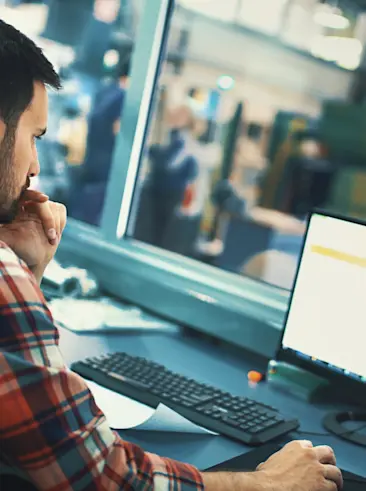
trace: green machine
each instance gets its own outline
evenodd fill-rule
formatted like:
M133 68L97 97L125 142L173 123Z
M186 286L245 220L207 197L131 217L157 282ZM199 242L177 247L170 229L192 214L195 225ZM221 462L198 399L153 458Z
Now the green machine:
M286 196L288 192L289 185L291 158L298 154L299 141L296 135L307 130L314 125L314 121L309 116L300 113L285 111L278 111L274 121L268 147L267 155L269 166L263 181L262 190L262 196L260 201L260 205L266 208L275 209L282 211L286 211Z
M239 102L233 116L227 126L227 130L224 141L223 157L220 174L220 181L227 181L232 173L239 134L242 126L243 116L243 110L244 108L243 103ZM211 229L208 235L210 241L213 241L217 237L221 215L221 210L217 209L214 216L211 226Z
M336 164L337 168L328 202L328 207L337 212L362 218L366 218L366 105L357 105L342 101L326 101L323 106L322 116L319 122L319 135L328 150L330 160Z

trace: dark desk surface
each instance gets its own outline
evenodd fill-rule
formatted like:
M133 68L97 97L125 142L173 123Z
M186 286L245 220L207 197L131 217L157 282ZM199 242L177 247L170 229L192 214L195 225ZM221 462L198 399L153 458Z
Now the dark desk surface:
M293 397L277 392L266 383L262 383L254 389L248 386L246 375L248 370L258 368L243 354L233 353L229 349L211 344L205 340L194 338L182 333L165 335L159 334L150 334L130 335L126 334L110 335L79 335L61 328L60 333L60 346L67 364L87 357L109 352L122 351L162 363L172 370L213 385L237 395L248 396L278 408L286 415L297 418L302 422L301 430L306 431L325 433L320 421L327 411L322 408L309 405ZM128 431L121 433L123 437L138 444L148 451L193 464L202 470L251 450L247 446L220 436L200 435L176 435L172 439L171 434ZM346 470L366 477L366 449L345 442L332 436L320 437L303 436L293 433L287 439L310 439L316 444L329 444L335 449L339 466Z

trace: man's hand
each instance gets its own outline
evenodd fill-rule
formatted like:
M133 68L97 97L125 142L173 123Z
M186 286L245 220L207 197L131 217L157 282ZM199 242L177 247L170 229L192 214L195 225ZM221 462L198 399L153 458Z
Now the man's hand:
M46 267L55 255L58 246L64 229L66 224L66 208L61 204L49 201L47 196L37 192L30 190L26 192L18 214L15 220L10 224L0 226L0 240L6 243L21 259L25 261L34 274L38 282L40 283Z
M293 442L284 447L281 451L274 455L266 462L262 464L258 467L258 475L263 475L271 485L270 489L274 491L286 491L295 489L299 491L335 491L343 489L343 480L341 472L336 466L336 459L333 450L327 446L323 446L313 447L311 442L304 441L300 442Z
M310 442L298 441L289 444L267 461L259 466L256 472L248 474L242 473L213 473L204 475L205 487L206 491L333 491L342 490L343 482L341 471L336 466L336 461L332 448L324 446L314 447Z

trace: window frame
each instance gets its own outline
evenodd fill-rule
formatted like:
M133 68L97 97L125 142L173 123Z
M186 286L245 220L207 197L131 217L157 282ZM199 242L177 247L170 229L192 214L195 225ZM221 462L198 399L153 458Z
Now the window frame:
M99 279L103 290L180 324L232 343L269 358L275 354L283 326L289 300L289 292L182 256L141 243L125 235L128 218L132 204L143 146L149 126L154 96L169 29L169 22L174 9L174 0L147 0L139 26L132 63L131 85L126 94L121 131L118 137L106 199L101 227L97 229L81 222L70 219L59 250L60 259L71 260L93 271ZM121 237L117 237L118 226ZM127 161L129 165L120 165Z

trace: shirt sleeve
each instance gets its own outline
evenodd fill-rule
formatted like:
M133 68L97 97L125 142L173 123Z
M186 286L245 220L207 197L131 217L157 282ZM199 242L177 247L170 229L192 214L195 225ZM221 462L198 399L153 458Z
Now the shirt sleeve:
M24 263L6 246L0 242L0 431L1 441L0 466L2 457L14 468L22 472L39 490L56 491L132 490L189 491L203 489L202 477L198 470L193 467L145 452L137 446L122 440L118 434L110 429L104 415L97 406L83 378L65 368L58 346L58 332L35 279Z

